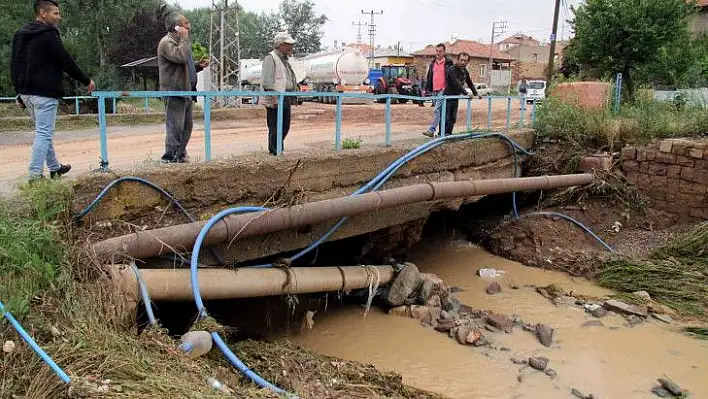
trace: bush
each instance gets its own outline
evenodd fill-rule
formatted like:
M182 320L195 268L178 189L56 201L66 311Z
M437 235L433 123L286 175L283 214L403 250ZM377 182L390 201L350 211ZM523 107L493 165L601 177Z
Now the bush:
M345 149L357 149L361 147L362 141L361 139L355 139L347 138L349 139L345 139L342 143L342 148Z

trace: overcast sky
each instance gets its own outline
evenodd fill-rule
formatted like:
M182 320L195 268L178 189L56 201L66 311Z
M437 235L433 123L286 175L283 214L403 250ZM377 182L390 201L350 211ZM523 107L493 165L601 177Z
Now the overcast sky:
M454 33L461 39L471 39L489 43L493 21L508 21L508 32L504 37L517 32L523 32L545 42L549 40L553 15L554 0L353 0L315 0L317 12L326 15L329 19L324 28L324 45L331 46L335 40L351 43L356 41L357 29L352 23L360 21L369 22L370 16L361 14L362 10L384 11L383 15L376 16L377 32L375 42L384 46L393 45L399 40L405 50L418 50L426 45L449 40ZM281 0L239 0L240 4L248 11L269 11L276 10ZM211 5L212 0L175 0L185 8L207 7ZM561 10L561 21L570 18L570 5L576 5L583 0L563 0ZM559 24L558 38L569 37L570 31L567 24ZM368 43L368 30L363 27L363 41Z

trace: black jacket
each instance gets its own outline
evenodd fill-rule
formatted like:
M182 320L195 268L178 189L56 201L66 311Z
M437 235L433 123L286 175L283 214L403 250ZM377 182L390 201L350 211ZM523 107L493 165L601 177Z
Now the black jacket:
M479 96L475 86L470 77L468 70L465 68L461 68L455 65L454 65L446 69L446 84L445 95L465 95L466 93L464 88L465 82L469 87L475 96Z
M427 78L425 84L424 90L427 92L433 92L433 77L434 65L436 60L434 58L429 66L427 74ZM445 59L445 68L446 70L454 65L453 61L447 57Z
M55 28L35 21L26 25L16 32L13 38L11 68L12 80L17 94L34 95L60 99L63 95L62 82L64 72L74 79L85 85L90 83L89 77L82 71L78 67L72 58L65 49L60 38L59 31Z

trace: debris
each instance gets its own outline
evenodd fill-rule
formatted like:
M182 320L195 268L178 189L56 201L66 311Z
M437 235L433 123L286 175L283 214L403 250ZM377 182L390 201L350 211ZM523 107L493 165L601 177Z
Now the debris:
M482 338L482 334L478 329L474 328L469 331L469 332L466 337L465 342L468 344L473 344L477 342L478 340Z
M529 324L524 324L522 328L524 331L533 333L534 331L535 333L535 325L528 323Z
M449 288L449 292L452 293L464 292L465 290L461 288L456 286L453 286Z
M456 324L453 320L449 319L450 320L444 320L440 321L437 327L435 327L435 330L439 332L448 332L456 326Z
M574 388L571 390L571 394L581 399L594 399L594 397L592 394L588 395L586 395L580 391Z
M615 233L619 233L620 231L623 226L621 222L617 221L616 220L610 230L614 232Z
M456 334L456 338L459 344L463 345L467 344L466 339L468 334L470 333L471 329L469 326L461 326L457 329Z
M417 289L421 282L421 277L417 266L411 263L405 263L405 267L400 271L391 285L385 299L390 306L398 306L403 305L408 297Z
M612 300L604 301L603 307L610 310L620 313L627 314L631 314L643 317L648 317L648 311L646 306L631 305L617 300Z
M411 308L408 306L399 306L389 309L388 314L390 315L406 317L411 317Z
M530 357L528 360L528 364L533 368L540 371L544 371L548 365L549 359L544 357Z
M494 282L490 284L489 284L486 289L486 293L490 295L494 295L497 294L502 291L502 288L500 284L495 282Z
M491 325L487 324L486 326L485 324L485 329L489 331L489 332L496 333L503 333L503 331Z
M551 369L547 369L546 371L545 369L545 374L551 378L553 379L557 376L557 372L555 370Z
M485 346L489 344L489 340L484 336L481 336L477 341L472 344L476 347L480 347Z
M558 296L552 299L553 304L558 307L565 306L575 306L576 304L577 299L571 296Z
M308 329L313 329L315 323L314 320L315 311L307 311L305 317L305 322Z
M658 396L663 398L673 396L670 392L661 386L657 386L653 388L652 387L651 392Z
M529 363L527 362L529 361L520 359L512 358L510 359L514 364L519 365L526 365Z
M443 301L443 310L453 313L457 313L459 311L461 303L458 299L450 295Z
M589 312L591 315L597 318L601 318L606 316L608 313L608 312L605 308L601 307L599 307Z
M50 333L55 337L59 337L63 335L59 329L55 326L51 326L50 329Z
M475 310L471 307L467 305L463 304L461 304L459 309L458 311L461 317L462 316L472 316L475 314Z
M453 319L452 315L448 312L444 310L441 311L440 319L443 320L451 320Z
M3 352L9 354L13 352L15 350L16 346L14 342L10 340L9 340L5 342L3 346Z
M679 385L667 377L665 375L664 378L659 378L657 379L660 384L667 390L671 393L676 396L679 396L683 394L683 391Z
M652 313L652 317L665 323L670 324L674 321L673 320L670 316L663 314L658 314L654 313L653 315Z
M492 326L504 331L504 332L509 333L513 332L514 322L512 319L507 316L490 312L486 318L486 322Z
M425 304L430 307L435 308L440 308L442 307L442 303L439 295L435 294L431 295Z
M625 319L629 322L629 327L633 327L637 325L641 324L646 320L643 318L635 315L629 314L631 315L624 315Z
M424 318L430 314L429 308L426 306L411 305L410 309L411 317L420 320L424 319Z
M521 288L517 285L513 284L514 285L510 285L510 288L513 290L518 290Z
M549 347L553 344L553 336L554 330L551 328L543 324L536 324L536 334L539 340L544 346Z
M506 272L502 270L493 269L489 268L481 268L483 269L479 269L477 273L479 277L486 278L495 278L503 276Z
M640 298L645 300L646 301L650 301L652 300L650 295L648 292L644 291L636 291L638 292L634 292L633 295Z
M604 323L601 322L603 321L597 320L592 320L582 324L582 327L604 327Z

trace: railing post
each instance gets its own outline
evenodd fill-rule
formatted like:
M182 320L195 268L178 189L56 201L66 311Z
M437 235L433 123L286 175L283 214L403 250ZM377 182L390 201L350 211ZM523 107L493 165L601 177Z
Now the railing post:
M149 110L149 97L145 97L144 108L145 106L145 111L148 112Z
M536 116L536 110L537 104L536 99L534 99L532 105L532 114L531 121L532 127L535 122Z
M472 118L472 100L470 97L467 101L467 105L466 124L466 128L468 132L472 130L472 124L471 126Z
M521 106L520 117L520 121L519 123L520 127L523 127L525 118L526 106L526 97L524 96L525 97L521 97Z
M447 111L446 107L447 103L447 99L443 95L442 100L440 116L440 137L445 137L446 133L446 117Z
M75 114L78 115L80 114L80 109L79 100L77 96L75 99Z
M99 124L100 146L101 159L100 164L100 168L104 171L108 171L108 167L109 163L108 159L107 138L107 125L106 116L105 101L105 97L99 95L98 100Z
M278 94L277 120L277 124L276 153L278 156L282 155L283 149L283 112L284 102L285 96L282 94Z
M112 100L112 113L115 114L116 114L117 110L116 104L117 100L116 97L113 97Z
M512 101L512 97L508 97L507 100L506 119L506 129L509 130L511 121L511 111Z
M335 138L335 150L337 151L341 150L341 138L342 116L342 97L337 95L336 100L336 115Z
M386 146L390 146L392 141L391 120L391 97L387 95L386 100L385 119L386 127L386 131L385 142Z
M212 156L211 151L211 98L209 95L205 95L204 100L204 110L203 114L204 122L204 132L205 154L205 161L207 162L211 161Z
M492 102L493 98L491 97L492 96L488 97L488 115L487 128L490 132L492 129Z

